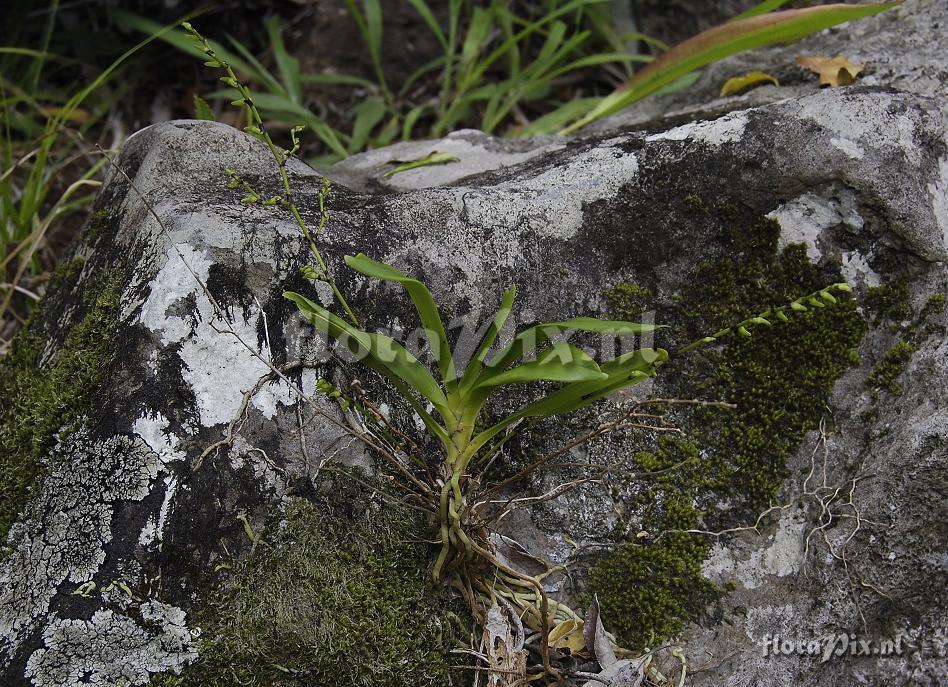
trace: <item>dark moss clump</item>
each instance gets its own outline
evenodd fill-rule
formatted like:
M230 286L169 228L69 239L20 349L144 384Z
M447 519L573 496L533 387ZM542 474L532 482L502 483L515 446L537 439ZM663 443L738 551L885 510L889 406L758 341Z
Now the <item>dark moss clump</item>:
M908 319L912 315L908 283L906 279L901 278L879 286L869 288L864 300L867 308L873 315L873 322L876 326L886 319L897 321Z
M626 282L621 282L603 292L609 304L610 316L631 321L636 320L646 308L653 294L649 289L634 283Z
M902 395L902 389L897 380L918 348L917 344L911 343L901 339L897 344L887 351L880 362L875 366L866 380L866 386L874 390L881 389L886 391L893 395L898 396Z
M593 567L590 586L600 597L605 618L629 647L653 645L679 629L685 618L698 616L713 589L699 572L708 547L702 537L680 531L692 529L714 530L751 521L770 504L787 473L786 459L796 450L806 432L818 426L835 380L859 360L856 349L867 328L854 299L845 294L833 304L825 303L791 314L789 322L755 327L749 337L730 336L721 346L707 346L669 365L662 395L735 403L736 410L698 409L675 418L694 441L664 440L635 458L644 472L678 466L655 479L646 480L647 491L626 505L627 512L641 515L641 527L648 537L627 539L639 530L639 522L623 528L624 545ZM736 224L735 212L717 213L731 228L724 232L726 257L700 265L678 298L678 311L663 313L658 317L687 343L842 280L836 271L811 264L804 245L792 245L778 252L779 225L767 219L747 225ZM730 504L725 511L712 507L722 502Z
M106 372L114 354L114 337L121 290L125 283L124 272L117 270L85 288L84 313L66 334L60 347L47 357L47 339L35 332L36 327L28 326L17 337L9 355L0 361L0 392L4 400L0 407L0 539L4 539L10 527L42 478L42 460L55 444L57 435L72 432L88 409L91 398ZM50 286L50 297L73 287L82 270L82 260L76 259L62 265Z
M606 625L620 636L628 648L637 650L655 646L663 639L680 631L685 618L697 616L715 593L715 587L701 575L701 564L708 552L708 546L700 537L680 531L666 533L652 542L624 544L612 555L602 560L593 568L590 581L600 600ZM642 530L653 533L695 529L701 517L693 502L703 485L698 448L695 443L675 438L663 438L655 450L640 452L635 459L642 471L661 473L651 481L651 487L635 499L634 505L643 509Z
M734 337L724 349L704 349L688 363L686 375L680 379L676 392L679 397L725 400L738 406L734 411L703 410L695 413L696 426L687 428L707 452L708 486L718 498L728 498L743 507L729 511L732 516L750 517L769 505L786 474L785 460L797 448L806 432L818 426L834 382L849 368L860 363L856 349L867 328L854 299L842 293L834 304L820 303L792 315L789 322L754 328L751 338ZM684 328L693 339L730 325L754 313L764 312L840 280L838 273L822 270L808 260L804 244L793 244L777 255L778 224L765 220L732 245L739 250L730 259L701 266L691 286L683 295Z
M412 515L377 506L352 493L349 507L322 508L299 498L290 499L281 518L275 518L252 554L237 562L195 618L203 631L198 661L184 670L183 676L160 676L153 685L181 687L222 687L240 684L273 687L299 687L315 685L392 686L449 685L449 652L456 636L466 634L457 615L430 582L428 547L417 540L425 535Z
M946 295L943 293L936 293L929 296L920 316L923 321L932 315L940 313L945 310L946 302Z
M880 391L885 391L895 396L903 394L898 380L914 354L932 334L944 334L942 327L928 321L934 316L944 311L946 300L944 293L935 293L929 297L920 312L913 314L908 304L907 290L904 296L905 310L901 306L893 313L886 311L877 316L877 324L893 318L898 321L891 324L892 331L900 333L899 341L889 349L875 366L864 384L877 398ZM876 288L881 289L896 290L900 291L905 281L899 280Z

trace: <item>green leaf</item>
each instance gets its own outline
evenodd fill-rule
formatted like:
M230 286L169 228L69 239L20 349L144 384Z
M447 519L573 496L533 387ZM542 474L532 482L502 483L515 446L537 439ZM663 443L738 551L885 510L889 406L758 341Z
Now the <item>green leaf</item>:
M377 98L371 98L364 101L354 108L355 116L351 139L349 145L349 153L361 152L365 147L370 133L383 118L386 111L384 102Z
M572 330L576 330L609 335L639 335L654 331L661 326L621 321L602 320L590 317L578 317L563 322L545 323L534 326L520 333L488 363L482 374L482 379L478 379L479 383L503 371L526 354L531 353L558 334Z
M458 66L459 81L466 81L465 76L479 55L482 47L486 41L490 27L490 13L482 7L475 7L461 50L459 68Z
M758 15L717 26L679 44L637 73L612 94L606 97L593 111L559 133L566 135L603 117L610 115L655 92L690 72L729 56L758 47L795 41L817 31L845 22L878 14L901 4L901 1L863 4L832 4L795 10L788 10Z
M516 135L524 137L546 135L554 133L572 121L592 110L602 98L594 97L571 99L556 109L536 119Z
M737 21L768 13L788 3L791 0L766 0L732 18L731 21Z
M618 357L600 366L600 370L606 374L606 378L594 381L580 381L571 383L527 406L477 435L472 441L469 450L472 455L501 431L522 419L530 417L540 417L571 412L580 409L656 374L657 368L669 359L668 353L663 349L640 349Z
M317 329L340 343L364 364L394 381L399 380L431 402L447 424L451 424L453 416L448 406L446 397L429 371L403 347L393 339L384 335L362 331L302 295L292 292L284 292L284 296L295 303L303 315L308 318Z
M779 86L779 82L774 76L762 71L756 70L742 75L730 78L723 84L720 93L720 97L726 97L765 83L770 83L775 86Z
M323 72L321 73L305 74L301 75L300 79L302 83L312 83L332 85L337 85L358 86L373 89L377 87L375 83L365 78L350 75Z
M428 107L424 105L418 105L411 109L405 117L402 127L402 139L407 141L411 139L411 133L418 120Z
M283 84L290 99L297 104L302 104L303 100L299 61L288 52L285 46L280 28L280 18L274 14L266 23L270 43Z
M196 93L194 95L194 100L195 118L200 120L215 121L215 115L207 102Z
M449 48L447 39L439 23L430 8L424 0L407 0L414 7L440 44L444 52L447 52Z
M284 94L259 93L254 95L254 102L259 110L268 118L295 124L302 122L315 134L337 155L341 158L348 157L348 152L340 139L340 134L331 127L323 120L307 109L293 102ZM236 92L226 89L206 94L208 98L215 98L219 97L232 98ZM236 101L240 105L243 101Z
M411 278L392 266L375 261L360 253L356 256L345 256L346 263L353 269L363 274L380 280L397 282L405 288L414 304L426 333L433 354L438 361L439 369L446 386L450 389L456 382L456 373L452 354L436 304L428 288L419 280Z
M272 93L281 95L290 98L289 93L283 84L252 54L250 50L239 41L232 36L228 35L227 37L230 44L253 69L252 74L254 79L258 81Z
M383 21L382 9L379 0L362 0L362 10L360 10L355 0L344 0L363 39L368 46L379 87L387 94L388 90L385 78L382 59Z
M400 173L423 167L446 164L460 161L460 159L452 154L444 152L432 151L423 157L412 160L391 159L387 164L397 164L395 168L385 173L383 177L390 177Z
M465 369L461 387L467 389L473 386L483 366L483 362L503 327L512 309L516 294L516 286L512 285L505 293L500 306L491 324L481 340L478 347Z
M487 379L477 384L474 388L494 387L505 384L538 381L571 382L604 380L608 377L590 356L580 349L567 343L556 343L541 352L534 360Z

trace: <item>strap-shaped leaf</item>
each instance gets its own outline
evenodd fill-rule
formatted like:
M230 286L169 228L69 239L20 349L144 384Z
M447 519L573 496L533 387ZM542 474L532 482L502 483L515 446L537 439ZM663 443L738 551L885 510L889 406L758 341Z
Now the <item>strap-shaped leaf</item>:
M675 46L624 83L613 93L603 98L595 108L575 123L560 131L560 135L566 135L599 119L614 113L661 89L686 74L726 57L751 49L774 44L793 42L817 31L850 21L874 15L900 5L901 1L857 4L853 3L837 3L797 9L755 14L711 28ZM766 3L775 7L782 3Z
M578 317L566 321L540 324L529 328L519 334L489 362L478 380L478 384L484 383L489 378L500 373L525 355L532 352L558 334L566 331L575 330L611 335L638 335L654 331L663 325L656 325L619 321L602 320L590 317Z
M600 381L606 379L608 375L602 372L594 360L581 349L566 343L556 343L540 353L534 360L484 380L476 385L475 389L498 386L504 384L537 381L571 382L590 381Z
M454 415L449 410L446 397L429 371L403 347L399 343L387 336L361 331L302 295L292 292L284 292L283 296L296 303L301 313L309 319L319 331L340 342L360 358L362 362L390 379L402 381L431 402L447 424L451 424Z
M361 253L356 256L345 256L345 261L350 267L363 274L380 280L397 282L405 288L413 302L419 315L433 353L437 358L440 372L445 384L449 389L456 384L456 373L452 353L447 341L445 330L436 304L428 288L419 280L409 277L394 267L374 260Z
M574 411L589 405L656 374L657 368L668 360L669 354L663 349L654 350L646 348L637 350L618 357L600 366L600 370L606 374L606 378L598 381L583 381L571 383L527 406L477 435L470 444L469 453L471 457L497 434L522 418L546 416Z
M512 285L505 293L500 306L491 324L481 340L477 349L465 370L461 383L462 388L467 388L473 385L483 366L484 361L506 321L512 309L516 294L516 286Z

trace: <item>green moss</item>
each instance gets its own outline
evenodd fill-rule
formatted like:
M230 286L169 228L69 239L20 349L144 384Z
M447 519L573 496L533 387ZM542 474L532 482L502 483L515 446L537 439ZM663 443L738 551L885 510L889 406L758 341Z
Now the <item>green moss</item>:
M685 364L687 373L675 391L681 397L727 400L738 407L733 411L702 410L695 413L696 425L689 429L708 454L706 469L715 495L742 503L743 516L750 516L768 506L786 475L786 458L795 451L806 432L817 427L835 381L850 367L860 363L856 349L867 328L853 298L842 294L835 303L793 315L789 322L754 328L751 338L734 337L725 349L702 349ZM840 275L823 272L808 260L804 244L792 244L777 255L778 225L764 220L731 245L738 250L730 259L701 265L683 299L684 327L692 339L725 327L749 315L777 306L838 280Z
M83 240L90 245L103 236L114 231L115 227L116 217L112 212L103 209L99 209L92 212L85 224L82 235Z
M911 357L918 349L918 345L901 339L897 344L887 351L880 362L875 366L865 382L867 387L874 390L882 389L897 397L902 394L902 389L897 380L904 370Z
M900 278L876 287L870 287L865 298L865 304L867 308L873 315L873 322L876 326L885 320L902 321L912 316L908 283L905 278Z
M708 549L703 537L678 531L693 529L715 530L751 521L770 504L787 473L786 460L796 450L807 431L818 427L835 380L851 366L860 363L856 349L867 328L853 298L844 295L834 303L793 315L789 322L753 328L752 336L727 338L725 347L705 347L675 362L666 373L663 395L732 402L737 410L696 409L675 419L693 440L665 439L635 457L643 472L680 466L644 483L647 489L625 505L641 522L623 523L623 532L648 531L648 538L626 540L615 553L605 557L592 568L591 587L599 596L607 626L615 628L622 642L631 647L652 646L679 630L685 619L697 617L713 590L699 572ZM840 280L838 273L819 269L808 260L805 245L792 245L778 252L779 224L765 219L745 224L737 222L734 207L712 210L723 223L727 257L700 264L679 297L677 311L661 313L658 320L668 324L686 343ZM709 507L727 501L726 512Z
M646 308L646 305L653 294L649 289L634 283L626 282L621 282L603 292L609 304L609 312L611 317L634 322Z
M682 532L670 532L652 542L624 544L613 554L599 562L591 571L590 584L598 595L607 627L621 637L625 646L631 649L653 648L665 638L679 632L685 619L696 615L714 595L716 587L701 576L701 564L707 554L707 544L699 537ZM656 450L639 452L635 460L643 472L662 472L633 505L643 507L642 530L654 533L672 529L685 530L696 528L701 517L693 502L703 485L703 477L698 469L701 463L697 444L679 439L663 437Z
M4 537L42 478L43 472L42 460L55 444L57 434L73 431L86 411L114 353L114 334L121 290L125 283L125 271L117 270L85 288L84 313L65 335L61 347L47 359L47 339L35 332L36 327L28 326L19 333L8 356L0 361L0 390L3 400L0 410L0 540ZM77 259L64 264L58 271L48 292L52 295L73 287L82 269L82 261Z
M946 304L946 294L938 292L940 293L931 294L927 300L925 305L920 315L920 320L925 321L933 315L944 312Z
M449 651L459 631L460 617L430 582L430 550L418 540L425 534L414 517L388 508L378 509L363 494L335 486L333 500L322 507L298 498L289 499L281 518L273 519L254 553L237 562L196 615L203 632L198 661L185 669L180 679L164 675L155 685L210 687L239 684L275 687L300 687L313 685L398 686L448 685L450 679Z

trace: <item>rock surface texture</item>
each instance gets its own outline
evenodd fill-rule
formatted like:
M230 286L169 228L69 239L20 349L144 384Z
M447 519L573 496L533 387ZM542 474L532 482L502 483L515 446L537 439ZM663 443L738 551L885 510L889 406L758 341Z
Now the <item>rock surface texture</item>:
M706 89L688 95L692 112L674 121L643 126L630 115L609 129L572 139L511 143L471 133L356 156L328 172L330 221L319 239L340 284L370 329L409 332L416 314L398 290L361 277L343 266L342 255L363 252L424 280L437 298L446 322L487 321L505 288L516 281L520 297L514 317L523 324L581 315L651 317L668 325L656 343L673 351L716 324L715 312L750 316L774 304L760 293L792 298L844 277L855 289L839 326L823 322L828 342L811 336L818 324L774 325L767 362L781 367L792 384L775 392L783 401L753 395L757 350L734 341L658 379L645 392L708 398L723 373L734 395L768 410L760 427L798 416L783 464L757 463L784 435L734 447L722 438L716 457L701 447L691 460L727 474L726 485L695 486L686 505L698 518L682 528L715 531L701 541L700 571L717 589L693 604L678 644L684 648L692 685L942 684L948 679L948 104L945 99L947 12L941 2L912 1L871 21L827 33L800 45L759 53L709 69L701 84L762 61L792 62L791 55L841 52L875 67L860 86L821 91L801 85L710 105L712 114L698 112ZM136 133L117 162L77 251L82 264L52 289L30 332L46 342L37 365L55 366L71 332L88 318L92 301L119 274L109 346L87 404L52 437L0 558L0 680L5 685L173 685L215 637L234 625L214 619L220 608L231 608L216 595L258 547L292 538L287 499L305 499L359 522L371 496L340 504L327 496L322 468L331 458L352 465L370 464L340 425L339 407L316 392L318 377L344 385L358 378L380 407L402 412L395 394L355 363L335 363L324 343L281 295L286 288L328 301L328 294L298 276L307 254L295 224L280 209L242 203L240 191L226 188L225 167L275 193L274 163L262 145L230 127L196 120L161 124ZM552 561L575 564L579 592L606 592L596 587L597 543L652 541L639 483L591 484L533 512L523 509L506 523L507 532ZM622 436L574 451L574 459L644 471L642 448L658 454L655 437ZM543 426L510 448L512 462L599 424L614 406ZM387 178L380 175L388 158L420 156L434 148L458 154L460 162ZM304 218L317 223L320 176L302 164L289 164ZM263 663L258 684L317 685L283 658ZM642 600L614 605L605 619L647 626L657 612ZM833 357L833 377L808 383L812 361L841 346L842 364ZM351 678L351 684L426 684L422 679ZM798 361L782 356L801 337L813 353ZM805 413L791 406L801 391L820 402ZM539 494L557 484L548 474L523 487ZM299 618L289 592L298 589L290 576L283 617ZM725 448L746 452L750 462L734 463Z

